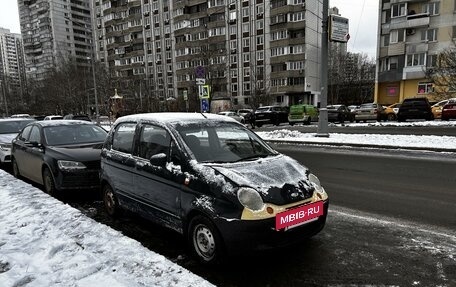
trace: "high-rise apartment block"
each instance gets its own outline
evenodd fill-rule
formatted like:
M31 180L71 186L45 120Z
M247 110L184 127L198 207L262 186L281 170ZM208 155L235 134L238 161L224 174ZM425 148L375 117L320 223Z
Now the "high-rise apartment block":
M80 67L89 66L93 55L93 44L91 6L92 0L18 0L20 21L26 59L27 74L30 79L43 80L49 69L55 67L61 60L70 58L76 60Z
M24 54L21 36L20 34L11 33L9 29L0 28L0 102L0 107L4 107L4 103L7 95L12 94L21 98L26 88L26 79L24 58Z
M439 53L453 44L453 40L456 36L455 30L456 22L456 2L452 0L429 1L423 0L380 0L379 11L378 45L377 52L377 69L375 101L382 104L389 104L400 102L405 98L420 96L432 97L433 83L425 75L426 68L435 65Z
M96 0L94 18L96 29L97 49L99 58L112 71L112 75L126 80L161 99L177 98L181 96L198 94L200 90L197 83L210 86L212 102L228 101L233 108L251 105L256 94L268 94L273 103L286 105L299 101L316 104L320 90L319 77L319 50L321 46L321 22L322 0L170 0L166 1L140 0ZM268 104L272 102L262 102L259 104Z

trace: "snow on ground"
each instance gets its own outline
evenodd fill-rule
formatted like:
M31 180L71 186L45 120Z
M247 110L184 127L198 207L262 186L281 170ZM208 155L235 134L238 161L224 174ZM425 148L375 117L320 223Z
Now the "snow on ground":
M0 169L0 285L4 287L17 286L107 286L113 287L124 286L132 287L139 286L212 286L210 283L168 260L164 257L145 248L138 242L125 236L118 232L85 216L79 211L49 196L40 190L17 179Z
M375 134L359 134L337 133L330 133L328 137L317 137L315 133L304 133L289 130L284 128L268 132L257 132L257 134L265 140L284 140L292 142L299 142L315 144L333 144L362 145L388 147L415 148L424 149L428 148L435 149L456 151L456 137L452 136L411 135ZM456 127L456 121L416 121L414 122L382 122L360 123L349 123L343 125L348 130L352 127L380 127L395 126L399 128L406 127ZM343 126L331 123L329 126Z

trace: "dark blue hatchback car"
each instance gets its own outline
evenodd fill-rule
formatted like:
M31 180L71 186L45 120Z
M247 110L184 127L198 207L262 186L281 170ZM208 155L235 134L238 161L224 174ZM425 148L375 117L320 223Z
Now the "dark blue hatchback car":
M101 182L105 207L109 215L117 215L121 208L130 210L184 235L187 239L192 252L201 262L208 263L218 262L224 255L241 250L255 248L270 248L294 243L316 234L324 227L328 208L328 197L317 177L296 161L276 151L250 130L233 119L213 114L183 113L158 113L126 116L119 118L114 124L101 151Z

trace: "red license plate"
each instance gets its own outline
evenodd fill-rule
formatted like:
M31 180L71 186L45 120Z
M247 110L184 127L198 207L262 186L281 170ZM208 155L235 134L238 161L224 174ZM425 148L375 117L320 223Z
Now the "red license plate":
M313 221L319 216L323 215L323 204L322 200L317 202L306 205L296 208L282 212L276 215L276 225L275 227L277 231L284 228L295 227L304 223Z

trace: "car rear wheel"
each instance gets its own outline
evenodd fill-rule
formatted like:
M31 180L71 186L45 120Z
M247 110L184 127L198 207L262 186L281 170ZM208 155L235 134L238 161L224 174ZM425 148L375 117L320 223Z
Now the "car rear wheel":
M15 177L19 179L21 178L20 172L18 167L17 163L13 157L11 160L12 161L12 165L13 173L14 177Z
M106 184L103 188L103 200L105 209L109 216L115 217L116 216L120 213L120 209L117 198L114 193L112 187Z
M387 120L390 121L395 121L396 119L396 115L393 113L389 113L387 116Z
M45 168L42 175L44 188L45 192L52 196L56 196L57 194L57 188L56 190L54 179L52 174L49 168Z
M191 221L189 226L188 237L188 241L192 252L195 257L201 262L207 264L219 263L222 256L222 249L223 249L221 240L217 230L212 222L208 218L201 216L195 216Z

